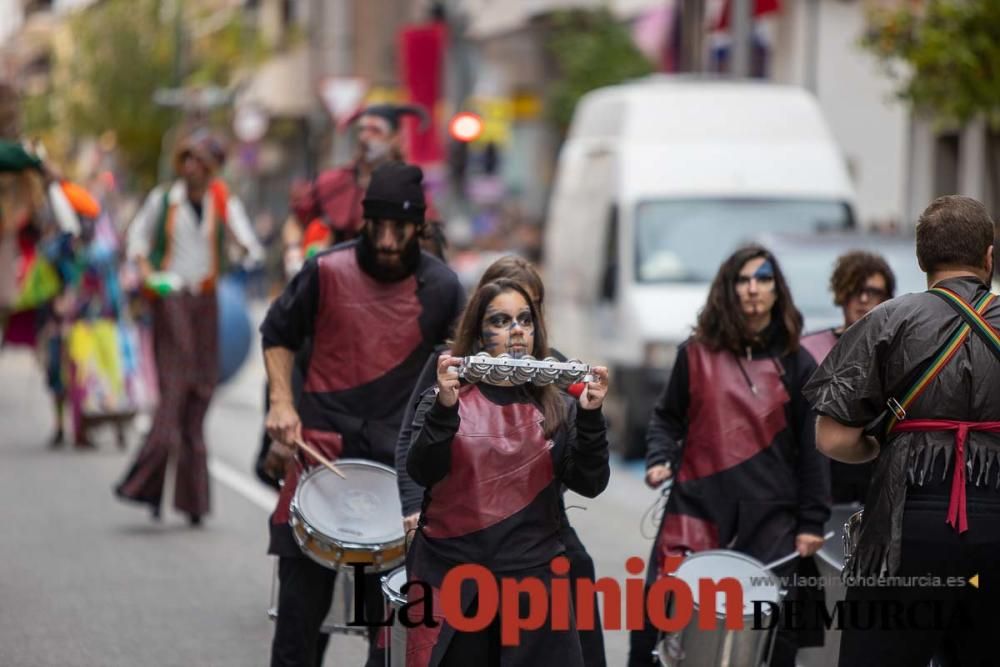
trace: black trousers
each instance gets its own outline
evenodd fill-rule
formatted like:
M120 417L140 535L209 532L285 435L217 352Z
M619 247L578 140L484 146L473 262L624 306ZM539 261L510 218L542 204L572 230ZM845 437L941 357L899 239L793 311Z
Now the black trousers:
M304 557L279 557L279 588L278 611L272 645L271 667L321 667L329 636L320 632L323 621L330 610L337 573ZM384 615L384 600L381 592L380 575L372 574L365 577L365 606L367 619L381 620ZM377 647L378 632L382 628L369 628L369 652L366 667L384 667L384 650Z
M582 579L595 580L596 573L593 561L573 528L567 522L562 525L559 536L566 549L566 556L570 562L570 568L569 577L571 581L571 590L575 608L580 608L576 598L576 581ZM594 630L578 630L585 667L606 667L605 649L597 593L594 593L595 626Z
M968 509L970 530L961 536L945 522L947 502L908 501L904 513L899 577L935 576L947 582L948 577L970 577L979 574L978 586L931 586L918 580L895 586L851 586L847 593L847 608L856 613L856 618L843 630L839 665L843 667L926 667L933 656L948 667L985 667L1000 664L996 646L997 636L1000 631L1000 503L973 503L971 497Z
M500 667L501 663L500 652L500 635L499 620L494 620L488 627L478 632L462 633L455 633L438 667Z

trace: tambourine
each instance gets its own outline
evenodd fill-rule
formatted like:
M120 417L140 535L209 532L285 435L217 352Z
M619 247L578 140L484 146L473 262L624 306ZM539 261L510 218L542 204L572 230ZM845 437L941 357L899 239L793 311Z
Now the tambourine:
M591 366L575 359L562 362L553 357L548 357L540 360L528 355L514 357L504 353L494 357L482 354L462 358L457 370L460 377L471 383L504 384L520 385L530 383L540 386L554 384L563 388L578 382L590 382L594 379L591 373Z

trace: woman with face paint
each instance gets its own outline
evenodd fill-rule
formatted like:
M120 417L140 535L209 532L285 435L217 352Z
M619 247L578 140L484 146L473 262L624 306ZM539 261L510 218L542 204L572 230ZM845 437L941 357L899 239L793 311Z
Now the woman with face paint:
M405 529L408 534L417 527L424 493L424 489L409 476L406 470L406 463L413 433L411 426L415 411L425 390L434 386L437 378L437 365L441 353L449 348L445 345L429 357L409 403L397 443L396 456L396 468ZM531 262L517 255L505 255L488 266L481 277L477 289L500 279L508 279L522 286L540 312L544 309L545 286L539 274ZM570 561L570 587L576 604L576 582L582 579L592 581L596 580L596 569L593 560L571 524L563 503L560 509L560 523L559 538L566 549L565 555ZM595 592L595 624L593 629L579 630L580 641L586 667L606 667L605 646L598 605ZM548 350L551 356L561 361L567 358L553 346Z
M527 291L520 284L502 278L478 288L463 314L450 354L442 354L437 363L437 385L423 394L412 425L415 435L405 464L411 477L426 489L420 520L408 558L410 576L438 589L452 565L477 562L499 577L534 577L548 584L551 579L550 561L566 551L558 536L562 485L591 498L604 490L610 475L606 426L600 410L608 389L607 369L598 367L578 400L552 386L467 384L455 373L462 357L474 354L548 357L545 323ZM555 632L545 623L538 630L522 631L518 646L500 646L498 618L480 633L458 632L445 622L434 628L421 626L408 632L407 665L433 666L482 664L540 665L555 661L573 667L585 664L576 630ZM468 615L478 607L474 589L463 591L461 604Z
M802 557L777 574L814 574L810 557L823 545L823 527L830 514L829 465L815 447L814 416L801 391L816 367L811 355L798 345L802 322L776 259L762 246L748 246L738 250L720 266L692 337L681 345L666 389L657 402L647 433L647 484L655 488L668 479L675 478L650 560L647 584L666 574L666 558L711 549L732 549L768 563L794 551ZM770 665L794 667L797 647L821 642L822 628L808 637L779 631ZM647 629L632 633L629 666L650 665L657 632L647 623ZM793 589L788 596L803 598L806 592Z

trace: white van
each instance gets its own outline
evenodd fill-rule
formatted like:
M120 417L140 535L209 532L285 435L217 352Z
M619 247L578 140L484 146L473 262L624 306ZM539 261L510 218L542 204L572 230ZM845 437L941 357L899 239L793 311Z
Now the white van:
M806 232L854 227L854 197L844 159L833 140L814 98L802 89L759 82L735 82L657 76L590 92L578 104L567 140L561 150L545 234L546 313L552 342L562 351L581 359L610 365L615 398L607 407L617 446L628 458L643 455L645 427L679 344L689 336L719 263L738 246L764 233Z

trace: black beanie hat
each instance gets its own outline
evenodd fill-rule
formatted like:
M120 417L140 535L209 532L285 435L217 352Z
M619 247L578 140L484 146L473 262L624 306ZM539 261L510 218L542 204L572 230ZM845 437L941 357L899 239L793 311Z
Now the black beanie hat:
M423 223L426 206L422 184L423 172L419 167L398 162L390 162L377 167L373 172L362 203L365 218L407 221Z

